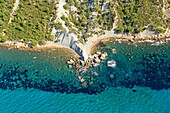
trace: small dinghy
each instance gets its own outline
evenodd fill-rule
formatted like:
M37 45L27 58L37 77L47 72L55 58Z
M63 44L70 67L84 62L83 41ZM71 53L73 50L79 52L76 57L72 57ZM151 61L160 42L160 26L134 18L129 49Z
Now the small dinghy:
M111 61L107 61L107 66L110 67L114 68L116 66L116 62L113 60L109 60Z

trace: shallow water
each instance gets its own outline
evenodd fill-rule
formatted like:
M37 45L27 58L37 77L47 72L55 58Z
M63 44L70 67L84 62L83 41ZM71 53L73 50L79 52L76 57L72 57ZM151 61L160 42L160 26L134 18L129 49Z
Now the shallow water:
M9 50L4 47L0 48L0 105L0 113L55 113L59 112L64 113L77 113L81 112L90 113L99 113L97 112L106 113L145 113L169 113L170 101L170 56L169 43L163 44L159 46L152 46L148 43L131 44L127 42L118 42L112 40L98 44L97 50L104 52L108 52L109 57L97 67L89 69L90 70L98 72L99 76L94 78L93 85L86 87L81 87L76 81L75 69L68 69L66 62L70 56L74 56L73 53L64 50L52 49L54 50L31 51ZM114 59L117 64L115 68L111 68L107 67L107 61ZM118 52L115 54L111 53L110 48L115 48ZM109 77L110 74L114 74L114 79ZM87 75L91 76L88 72Z
M163 44L158 46L154 46L153 47L151 43L139 43L133 44L126 42L116 42L112 40L106 42L100 43L96 50L104 51L109 53L109 57L107 58L105 62L103 62L98 70L99 73L103 75L108 79L108 78L110 74L114 74L116 79L110 80L112 82L111 85L123 85L126 87L132 87L135 85L151 87L153 89L157 90L170 88L170 48L170 44L168 43ZM115 60L117 65L115 68L108 68L106 64L108 60ZM111 53L110 48L114 48L117 50L117 54Z

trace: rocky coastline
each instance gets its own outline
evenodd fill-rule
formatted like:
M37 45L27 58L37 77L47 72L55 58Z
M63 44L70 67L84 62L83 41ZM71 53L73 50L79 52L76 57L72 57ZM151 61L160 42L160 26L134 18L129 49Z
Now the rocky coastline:
M34 47L30 46L29 44L25 44L21 42L14 41L10 41L2 42L1 41L0 46L5 46L9 48L9 49L13 49L28 50L34 50L51 49L57 48L62 49L67 49L73 51L77 57L82 58L80 59L86 61L88 57L93 53L93 49L101 42L103 41L107 41L109 39L113 39L119 41L130 41L128 42L132 43L149 42L157 44L159 44L167 42L170 40L170 34L168 31L167 33L156 35L154 35L146 37L141 36L140 34L132 35L117 34L111 35L105 35L97 37L90 37L86 43L82 45L82 44L79 43L79 41L70 42L69 46L67 45L58 44L52 41L47 42L47 44L43 45L38 45Z
M120 37L108 37L100 38L90 46L87 47L90 47L90 51L86 51L86 55L88 55L86 59L85 60L81 59L81 57L76 59L72 59L72 58L67 61L68 67L68 68L72 69L72 68L76 70L76 77L78 81L82 87L86 87L92 84L93 83L93 79L86 79L90 77L89 76L87 77L82 74L87 73L89 73L89 68L94 67L100 66L100 63L106 60L108 53L104 52L105 53L101 53L100 51L95 50L95 47L102 42L107 41L111 39L116 40L114 41L119 41L121 44L121 41L126 41L130 43L138 43L147 42L152 44L150 45L157 45L168 42L170 38L170 36L168 35L163 35L157 36L155 35L151 37L142 37L132 36L126 37L128 36ZM112 60L108 61L107 62L107 67L111 67L112 68L116 67L116 63L113 58ZM90 72L91 78L96 77L100 75L96 72ZM110 52L114 54L117 52L115 48L110 48ZM115 75L113 74L111 74L109 75L110 79L114 79L115 77ZM85 57L84 55L83 57Z
M92 67L94 68L100 66L100 63L105 61L107 59L108 55L108 53L107 52L103 52L103 53L99 51L96 51L94 54L90 55L89 55L88 59L84 61L80 59L72 58L67 61L68 67L68 68L73 69L77 70L76 71L76 76L77 80L81 87L88 87L92 85L93 83L94 78L98 77L99 76L98 72L94 71L91 71L90 68ZM116 62L113 60L109 60L111 61L107 61L107 66L113 68L116 66ZM114 54L116 53L116 49L112 48L110 48L110 51ZM112 73L110 76L110 79L113 79L114 77L114 76Z
M107 85L106 85L99 80L102 75L99 72L90 70L91 66L92 67L96 68L94 67L100 68L100 62L106 61L107 57L108 57L108 53L104 52L97 51L90 54L88 60L83 61L83 60L78 57L69 59L70 60L66 61L68 63L68 67L76 70L75 78L76 84L77 82L76 87L77 88L75 91L75 87L70 87L66 82L66 87L68 87L68 88L60 88L60 84L63 87L62 84L63 86L62 82L58 85L56 89L50 88L53 86L46 86L49 87L50 91L59 91L64 92L64 91L68 93L72 92L75 93L79 92L83 92L87 93L92 94L98 93L103 91ZM110 73L108 77L109 77L109 80L115 80L117 75L113 73ZM110 52L114 54L115 54L119 52L114 48L109 48ZM106 64L109 68L109 65L114 65L112 64L116 65L116 63L114 63L114 58L113 61L111 60L110 59L111 63L107 62ZM31 84L30 87L34 87L35 84ZM107 41L108 38L105 39L107 40L100 40L103 41ZM168 41L166 37L165 42ZM148 42L150 42L147 40L142 40ZM45 86L43 90L45 90L46 87ZM138 41L134 42L132 43L137 43L137 42ZM129 43L131 43L133 42L129 41ZM75 85L75 81L73 84ZM129 84L133 84L131 83L129 82ZM114 66L113 67L110 68L114 68ZM72 82L73 81L69 82L72 83ZM122 83L123 85L125 84L123 83ZM121 39L116 39L119 40ZM49 83L51 82L50 80ZM127 39L126 41L128 41ZM56 84L58 84L57 82ZM88 91L90 92L87 92Z

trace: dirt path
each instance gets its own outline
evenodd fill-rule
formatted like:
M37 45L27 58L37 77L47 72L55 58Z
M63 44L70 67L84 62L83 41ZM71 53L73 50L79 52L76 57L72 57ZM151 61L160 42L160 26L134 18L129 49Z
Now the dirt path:
M113 26L112 30L116 28L117 28L117 24L119 20L118 19L118 13L116 9L116 5L114 5L114 10L116 17L115 15Z
M8 23L9 24L10 24L12 19L13 19L13 15L18 8L20 1L21 0L16 0L16 1L12 10L11 14L10 15L10 19Z

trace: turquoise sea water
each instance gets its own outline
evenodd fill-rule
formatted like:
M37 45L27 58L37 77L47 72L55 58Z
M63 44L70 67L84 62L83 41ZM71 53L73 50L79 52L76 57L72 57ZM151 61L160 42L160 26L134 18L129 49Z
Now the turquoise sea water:
M74 56L72 53L65 50L58 50L58 49L38 51L31 51L9 50L3 46L0 49L0 113L76 113L146 113L170 113L170 49L169 51L170 44L166 43L159 46L153 46L149 43L133 44L128 44L128 42L123 42L121 43L110 40L99 44L97 50L104 52L104 51L108 52L109 56L99 67L91 68L90 70L99 73L99 77L94 77L93 85L85 87L81 87L77 82L74 69L68 69L66 63L66 62L70 55ZM114 59L118 65L114 68L107 67L107 61ZM116 54L110 53L110 48L114 48L118 51ZM112 79L108 76L113 73L115 77ZM87 75L90 75L87 70Z

